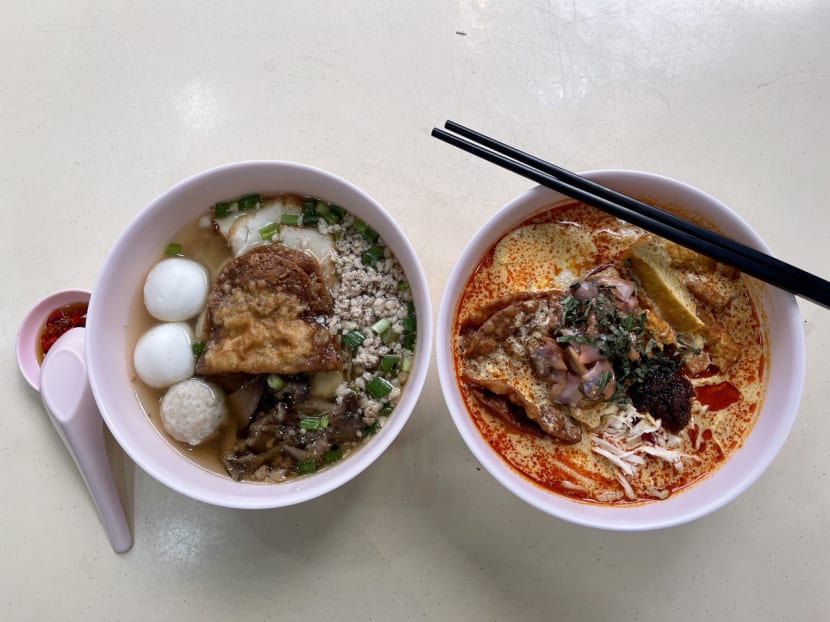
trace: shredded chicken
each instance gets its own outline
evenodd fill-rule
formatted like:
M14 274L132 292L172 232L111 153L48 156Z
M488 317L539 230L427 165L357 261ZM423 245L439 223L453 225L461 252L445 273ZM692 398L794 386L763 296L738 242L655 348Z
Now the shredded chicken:
M626 478L635 475L639 467L645 464L648 458L652 457L668 463L680 474L684 470L683 459L695 459L674 448L681 444L681 439L663 428L659 419L655 420L650 415L639 412L630 405L623 405L604 415L601 427L591 435L591 448L593 452L606 458L614 468L614 474L629 499L636 500L633 489ZM667 491L655 490L655 496L668 495Z

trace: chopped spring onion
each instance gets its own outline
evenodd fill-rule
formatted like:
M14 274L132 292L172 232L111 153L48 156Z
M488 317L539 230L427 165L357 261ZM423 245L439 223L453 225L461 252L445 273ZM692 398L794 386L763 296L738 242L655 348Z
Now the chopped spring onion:
M398 291L402 291L400 292L407 291L409 288L409 283L406 281L399 281L397 287Z
M400 334L395 331L390 329L381 335L381 340L384 345L390 346L398 341Z
M379 420L378 420L364 428L363 433L367 436L373 435L378 432L381 428L381 424Z
M296 214L282 213L280 219L280 224L283 225L295 226L299 224L300 215Z
M339 220L337 221L341 220L346 214L346 210L342 207L338 205L334 204L330 204L329 209L331 214L332 214Z
M164 254L170 256L175 256L181 254L182 250L182 245L174 242L171 242L165 247Z
M379 335L383 335L391 326L390 320L386 318L382 318L372 325L371 330Z
M402 372L409 372L411 369L413 360L411 356L407 355L403 355L401 363L400 368Z
M388 381L380 376L376 376L366 384L366 391L375 399L381 399L390 393L394 386Z
M279 231L279 224L275 222L270 222L259 229L259 233L262 240L271 240L275 234Z
M416 315L415 305L413 301L407 301L406 304L407 312L407 316L410 317L415 317Z
M365 240L370 243L374 243L378 240L379 236L378 232L362 220L356 219L353 226L356 231L362 234Z
M309 459L304 459L297 462L294 467L295 472L299 475L302 475L316 472L317 466L315 460L311 458L307 458Z
M410 316L403 318L402 323L405 334L407 332L415 332L417 328L417 319L413 316Z
M235 204L235 202L230 202L226 201L224 202L220 202L215 205L213 210L215 218L221 218L227 216L230 212L232 208Z
M200 341L192 342L191 348L194 356L198 356L204 351L205 347L204 343Z
M343 458L343 450L339 447L334 447L323 454L322 458L325 463L328 464L338 461Z
M250 194L240 197L237 201L240 210L247 210L256 209L259 205L261 201L261 196L257 193L253 193L255 194Z
M393 373L399 366L401 362L401 356L396 354L386 354L382 356L380 363L380 368L381 372L386 373Z
M366 337L360 332L355 330L356 331L351 331L343 335L342 339L345 345L351 350L355 350L362 344Z
M268 387L275 391L278 391L285 387L285 380L280 376L276 374L269 374L266 380Z
M334 224L339 223L345 214L345 210L341 207L336 205L331 205L322 201L318 201L315 206L315 210L318 215L322 217L330 224Z
M379 412L379 416L387 417L391 414L393 410L393 406L389 403L385 403L381 408Z
M412 332L404 333L401 339L401 344L403 348L410 350L414 350L414 346L416 342L416 333Z
M319 216L316 211L316 199L309 197L304 200L302 206L302 226L315 225L319 222Z
M375 266L378 260L382 259L384 256L384 248L376 244L372 244L369 248L364 254L362 259L365 265Z
M302 429L308 430L325 429L328 425L328 418L325 414L320 416L305 416L301 418L299 424Z

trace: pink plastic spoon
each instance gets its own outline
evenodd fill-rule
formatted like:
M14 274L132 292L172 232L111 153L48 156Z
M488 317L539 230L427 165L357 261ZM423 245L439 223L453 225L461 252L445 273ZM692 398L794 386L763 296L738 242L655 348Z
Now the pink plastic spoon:
M88 380L84 344L85 328L74 328L65 333L52 346L38 369L36 357L36 345L43 322L52 310L70 302L83 302L89 300L89 293L82 290L64 290L41 300L29 313L21 326L16 345L18 363L23 376L35 389L39 389L44 406L52 422L76 464L86 484L113 550L118 553L126 552L132 547L132 537L114 481L106 451L103 432L103 422L91 392Z

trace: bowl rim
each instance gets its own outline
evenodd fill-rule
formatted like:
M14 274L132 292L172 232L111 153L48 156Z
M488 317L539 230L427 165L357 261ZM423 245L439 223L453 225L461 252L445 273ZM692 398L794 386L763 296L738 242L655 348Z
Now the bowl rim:
M568 197L542 186L536 186L515 197L486 219L465 245L446 282L436 318L436 364L443 396L453 421L468 448L489 473L509 491L530 505L554 517L584 526L611 531L643 531L677 526L700 518L722 507L737 497L759 478L783 447L796 418L804 381L805 347L799 309L794 296L774 288L762 287L764 302L775 305L789 338L792 355L789 380L779 388L785 409L773 423L776 433L767 443L760 459L748 462L736 481L717 494L707 494L717 476L743 448L736 450L725 463L702 480L666 500L634 505L612 506L577 501L544 489L517 471L497 455L479 433L459 395L450 346L452 321L459 294L471 271L486 250L511 228L545 206ZM598 169L580 173L585 177L612 187L629 183L646 183L670 190L716 214L742 237L742 242L769 253L769 248L747 222L722 202L687 183L658 174L628 169ZM678 511L643 511L644 508L672 508L676 506ZM682 499L693 499L695 506L688 508ZM766 409L766 396L759 417Z
M102 417L116 441L139 467L155 479L175 491L199 501L223 507L246 509L264 509L288 506L310 500L330 492L358 476L380 457L398 436L414 411L423 389L431 360L433 328L430 294L424 270L416 252L401 228L379 202L353 183L321 168L286 160L244 160L220 165L195 173L164 190L144 206L119 234L104 259L90 298L86 335L86 354L91 388ZM107 302L103 294L116 276L112 273L130 240L146 220L173 200L217 179L230 178L236 175L262 175L262 180L278 172L284 176L315 180L321 187L334 188L360 201L359 211L371 212L371 224L394 249L409 281L418 313L418 332L413 365L394 415L388 419L382 429L348 458L315 474L276 484L252 482L236 482L225 476L210 472L184 457L175 448L168 446L169 451L179 455L178 465L189 464L188 471L201 482L197 487L187 476L180 476L153 456L153 452L139 446L119 420L107 381L108 369L102 367L105 358L97 354L106 348L107 332L96 327L106 328ZM274 188L268 192L292 192L287 188ZM355 213L354 206L344 205L350 212ZM137 397L130 395L130 399L138 403ZM156 430L162 442L167 443Z

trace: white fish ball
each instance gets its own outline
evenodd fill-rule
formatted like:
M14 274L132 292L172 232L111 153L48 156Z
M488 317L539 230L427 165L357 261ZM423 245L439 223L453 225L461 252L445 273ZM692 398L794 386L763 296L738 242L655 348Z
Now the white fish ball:
M143 292L145 306L152 316L163 321L184 321L196 316L205 305L209 288L208 274L205 268L199 263L193 260L181 257L175 257L162 260L151 269L146 278Z
M192 330L188 325L181 323L165 323L153 327L141 336L135 346L133 361L136 374L146 384L155 388L164 388L191 377L194 373L195 363L192 348Z

